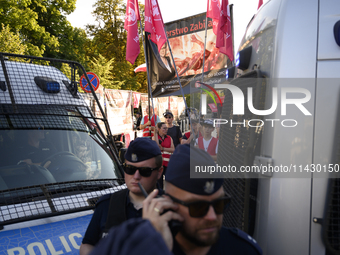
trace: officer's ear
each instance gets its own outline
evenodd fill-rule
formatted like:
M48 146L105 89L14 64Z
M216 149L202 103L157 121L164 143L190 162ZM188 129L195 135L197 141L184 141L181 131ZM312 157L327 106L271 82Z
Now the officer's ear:
M161 166L158 171L158 174L157 179L160 179L162 176L163 170L163 166Z

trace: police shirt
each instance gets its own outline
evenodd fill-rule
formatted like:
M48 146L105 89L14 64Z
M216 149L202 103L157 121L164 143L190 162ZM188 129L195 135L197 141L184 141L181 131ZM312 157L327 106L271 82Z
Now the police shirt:
M82 243L92 245L96 245L98 241L102 238L105 228L106 220L107 222L108 213L110 205L110 199L112 194L102 196L98 202L97 202L95 210L91 220L84 236ZM126 202L125 204L126 208L125 213L126 211L125 219L137 218L142 216L142 209L137 210L134 206L129 197L129 193L127 189L123 189L126 191Z

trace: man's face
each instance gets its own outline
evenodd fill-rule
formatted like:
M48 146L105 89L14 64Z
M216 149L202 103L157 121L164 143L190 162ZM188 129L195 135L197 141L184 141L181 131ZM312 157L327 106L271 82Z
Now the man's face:
M189 215L189 208L184 205L178 204L179 208L177 212L184 217L183 225L182 229L176 237L176 239L180 244L184 242L189 242L197 246L210 246L214 244L218 240L219 236L219 231L222 226L223 214L216 214L212 206L211 205L206 215L200 218L194 218ZM224 196L223 186L213 194L208 196L198 195L180 189L169 183L166 183L165 188L165 192L170 195L185 202L206 201L211 201Z
M161 170L156 170L152 171L151 176L147 177L144 177L140 175L139 170L138 170L132 175L131 175L124 173L124 176L127 187L131 192L139 195L142 194L142 193L138 185L139 181L143 187L149 193L155 188L157 180L159 179L162 174L162 168L159 169ZM150 158L150 159L143 161L135 163L126 160L125 164L131 165L137 167L145 167L156 168L155 158Z
M173 121L173 117L170 115L166 115L165 118L167 124L171 124Z
M213 126L207 125L203 125L203 133L207 135L211 135L212 131L213 133L214 127Z
M197 133L198 129L198 123L194 122L192 122L192 128L195 133Z

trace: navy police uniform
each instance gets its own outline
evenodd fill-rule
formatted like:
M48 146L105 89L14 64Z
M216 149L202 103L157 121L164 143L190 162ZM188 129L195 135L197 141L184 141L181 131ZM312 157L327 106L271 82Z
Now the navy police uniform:
M186 144L178 146L173 154L168 166L167 172L165 174L165 180L170 183L179 188L194 194L201 195L210 195L218 191L223 184L223 179L210 178L212 179L204 178L190 178L190 172L195 172L195 166L214 166L215 162L208 153L192 146ZM245 254L256 255L263 254L261 249L254 239L239 229L222 227L220 231L218 241L212 246L207 254L211 255L220 254L244 255ZM174 255L181 255L185 254L181 249L178 243L174 239L174 245L172 251Z
M122 255L141 254L170 254L161 236L148 221L140 219L132 219L125 222L116 228L111 229L108 238L102 240L95 250L90 254L118 254ZM165 180L179 188L198 195L210 195L218 191L223 184L223 179L191 178L189 169L194 170L195 165L205 166L214 165L215 163L209 154L203 150L185 145L179 145L176 149L169 163L168 170L165 175ZM207 254L212 255L222 255L226 254L239 255L262 255L262 250L254 239L239 229L222 227L219 233L219 238L215 244L213 244ZM174 238L172 254L177 255L181 255L185 254Z
M101 240L96 247L89 255L104 255L108 254L113 255L131 255L150 254L154 254L171 255L172 253L168 249L161 235L156 231L148 220L144 220L140 218L134 218L124 222L120 225L111 229L107 237Z
M130 201L128 194L128 189L124 189L112 194L105 195L99 199L96 205L95 210L86 232L83 239L82 243L87 244L96 245L99 240L106 235L111 227L116 226L128 219L133 218L142 217L142 209L136 210L134 206Z
M123 189L112 194L108 194L101 197L96 204L95 210L85 234L82 243L85 244L89 244L95 246L102 237L106 236L110 228L120 225L123 222L129 219L136 218L140 218L142 215L142 209L137 210L134 206L129 197L129 189ZM124 158L132 162L139 162L161 155L161 152L156 142L147 138L137 138L130 143ZM159 194L163 194L161 190Z

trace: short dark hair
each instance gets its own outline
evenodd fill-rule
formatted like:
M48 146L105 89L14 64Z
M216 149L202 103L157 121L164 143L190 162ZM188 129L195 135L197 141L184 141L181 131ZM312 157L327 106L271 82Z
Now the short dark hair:
M158 130L159 129L161 128L163 124L167 124L164 122L161 122L157 123Z

